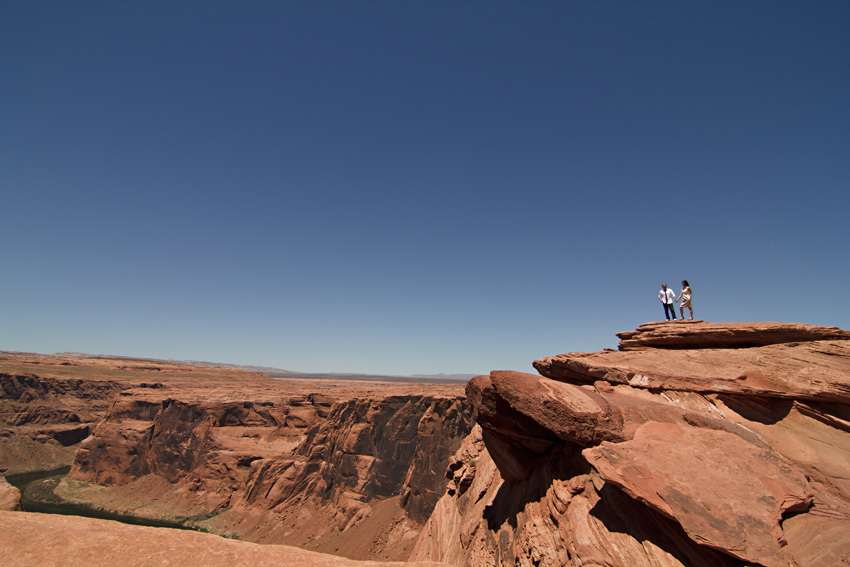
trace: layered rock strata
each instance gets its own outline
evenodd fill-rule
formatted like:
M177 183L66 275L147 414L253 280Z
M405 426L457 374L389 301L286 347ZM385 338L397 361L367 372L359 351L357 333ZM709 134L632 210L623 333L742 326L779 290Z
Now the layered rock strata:
M208 514L230 505L231 499L240 492L247 482L252 461L288 453L298 445L307 429L328 413L332 402L321 395L295 396L278 400L206 400L165 398L158 392L127 391L112 406L103 420L80 446L69 479L106 487L124 487L108 506L119 509L120 495L133 495L126 507L141 515L185 517ZM71 496L74 485L66 484L61 488Z
M800 340L799 326L772 324L772 345L729 349L725 338L713 343L719 326L697 322L687 324L690 335L706 334L681 346L592 353L568 353L534 362L542 376L499 371L473 379L466 388L478 428L449 463L449 486L420 537L411 558L437 560L460 566L503 565L641 567L789 566L830 567L850 564L850 403L850 341L842 339ZM790 343L774 343L777 336L789 336ZM748 331L757 336L758 324Z
M406 559L421 526L446 488L443 472L449 459L471 428L471 415L464 405L463 384L405 381L281 378L225 367L200 367L146 360L0 352L0 420L0 474L48 470L74 463L73 471L51 493L64 502L140 518L194 526L223 535L268 543L290 542L308 548L357 558ZM17 507L17 489L2 490L4 506ZM64 429L82 431L76 438L59 436Z
M244 493L231 509L208 522L208 526L227 526L242 537L253 541L294 543L306 548L344 554L349 557L393 559L406 558L422 525L444 492L447 482L443 474L450 458L472 427L471 417L463 399L427 396L394 396L382 399L358 399L337 403L328 418L309 430L304 441L292 455L255 461Z
M34 374L0 372L0 472L11 474L22 473L70 464L73 460L77 445L90 434L91 430L106 412L111 400L124 386L114 381L73 378L43 377Z
M224 385L235 397L244 394L249 398L265 396L265 392L277 390L275 381L263 374L223 367L209 368L139 359L107 357L86 357L74 355L47 355L0 351L0 473L14 474L55 469L68 466L73 462L79 444L103 418L111 403L120 392L134 388L153 390L168 389L202 391L199 397L209 396L217 400Z
M293 396L271 400L197 400L185 395L176 400L173 392L135 390L124 391L89 438L81 444L71 473L56 490L65 500L145 517L184 521L208 530L262 543L286 543L359 557L406 558L420 527L447 486L443 473L449 459L471 428L471 417L460 397L410 395L364 398L335 401L324 395ZM365 540L363 548L353 544L357 533Z
M850 376L847 371L847 359L850 352L850 340L830 340L770 345L762 347L731 349L648 349L632 351L605 351L590 353L567 353L538 360L533 363L540 374L555 380L585 384L601 381L613 385L626 385L643 390L695 392L703 394L725 394L752 397L846 404L850 401Z
M770 322L746 323L708 323L703 321L685 320L678 321L652 322L641 325L634 331L622 332L615 334L621 340L618 346L619 350L638 350L650 348L687 349L714 348L748 348L774 344L829 340L850 340L850 332L836 327Z

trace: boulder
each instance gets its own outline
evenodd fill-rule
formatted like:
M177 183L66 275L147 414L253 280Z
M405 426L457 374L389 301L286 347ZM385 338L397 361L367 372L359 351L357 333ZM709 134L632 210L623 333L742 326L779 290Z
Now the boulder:
M689 426L648 422L639 429L633 440L621 443L604 442L600 446L587 449L582 454L605 481L617 486L633 498L677 522L695 542L724 552L745 561L771 567L787 567L793 560L784 549L786 544L780 525L785 517L809 511L814 496L806 478L794 465L768 449L757 447L730 433Z
M13 511L21 509L21 495L19 490L7 482L4 476L0 476L0 511Z

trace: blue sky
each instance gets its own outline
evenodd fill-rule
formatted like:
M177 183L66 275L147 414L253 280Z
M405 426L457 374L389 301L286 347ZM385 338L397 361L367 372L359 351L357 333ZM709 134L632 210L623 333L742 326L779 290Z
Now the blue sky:
M850 327L848 251L850 196L850 2L721 1L709 2L404 2L384 1L212 2L5 2L0 3L0 180L2 213L0 349L45 352L73 351L265 365L305 372L482 373L495 369L533 370L530 362L542 356L616 346L615 333L664 316L656 295L661 282L691 281L696 316L710 321L786 321Z

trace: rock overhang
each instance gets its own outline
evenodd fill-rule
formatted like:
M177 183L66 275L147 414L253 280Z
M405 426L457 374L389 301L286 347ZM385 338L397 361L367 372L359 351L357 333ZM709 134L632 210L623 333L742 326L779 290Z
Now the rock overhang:
M843 445L807 450L789 437L810 435L782 425L783 408L797 408L795 420L808 415L823 428L836 428L833 435L820 434L815 443L833 443L849 430L844 422L850 402L850 333L839 328L779 323L723 323L648 323L634 332L620 334L627 348L589 353L566 353L533 362L540 375L500 371L471 380L466 392L482 432L483 441L503 479L517 492L534 483L565 479L565 470L548 470L582 458L586 466L567 465L574 471L590 471L595 499L611 498L610 486L641 506L669 519L698 548L715 550L730 561L774 567L799 564L826 565L834 558L850 552L850 545L830 545L822 538L850 526L850 502L844 502L840 487L830 486L824 457L831 467L843 458L850 464L850 452L841 453ZM567 503L551 508L556 515L574 516ZM761 407L778 407L771 419L763 418ZM789 522L793 544L789 544L783 525ZM569 458L548 458L557 451ZM561 525L562 537L573 529Z

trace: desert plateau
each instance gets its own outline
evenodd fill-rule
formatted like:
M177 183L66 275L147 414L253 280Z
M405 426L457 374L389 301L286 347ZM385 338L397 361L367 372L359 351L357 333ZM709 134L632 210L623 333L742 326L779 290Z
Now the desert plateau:
M648 323L619 334L619 350L554 354L529 363L529 373L496 370L463 383L445 380L331 379L273 375L238 368L116 357L0 352L0 563L14 567L202 565L449 565L459 567L836 567L850 564L850 332L839 328L787 323L719 323L676 321Z

